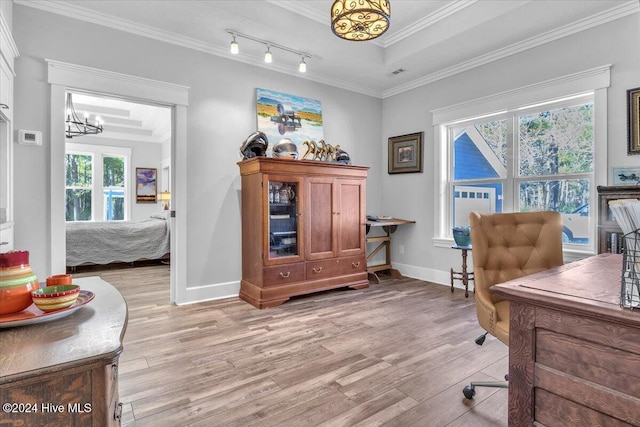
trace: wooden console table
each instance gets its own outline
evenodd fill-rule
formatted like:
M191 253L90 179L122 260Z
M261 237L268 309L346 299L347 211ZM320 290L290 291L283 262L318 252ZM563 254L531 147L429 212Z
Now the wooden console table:
M367 255L367 270L370 280L376 283L380 283L380 279L377 273L381 271L388 271L393 278L402 278L400 272L392 268L391 261L391 253L390 249L391 235L396 230L398 225L412 224L416 221L393 218L388 219L380 219L376 221L366 220L366 243L379 243L377 247ZM370 260L379 252L384 249L385 251L385 263L380 265L370 265ZM369 237L368 234L371 227L381 227L387 235Z
M545 426L640 425L640 310L622 309L619 304L622 255L602 254L497 285L491 288L495 293L510 301L509 390L509 402L508 417L510 426Z
M118 400L118 361L127 324L127 305L121 294L111 285L98 277L73 279L82 289L95 293L94 299L68 316L43 323L0 329L0 402L4 405L0 417L0 424L23 425L93 426L98 427L120 425L121 405Z

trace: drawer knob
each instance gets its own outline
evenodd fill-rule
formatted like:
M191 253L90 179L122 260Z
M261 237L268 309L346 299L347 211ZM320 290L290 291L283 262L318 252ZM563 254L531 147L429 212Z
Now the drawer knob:
M287 273L280 272L280 276L283 278L288 278L290 275L290 271L285 272Z
M0 242L0 245L7 245L10 243L7 241L2 241L4 242Z
M359 261L357 262L353 262L352 265L353 268L358 268L360 266L360 262Z
M313 268L312 271L317 274L321 272L322 271L322 267L316 267L318 268Z

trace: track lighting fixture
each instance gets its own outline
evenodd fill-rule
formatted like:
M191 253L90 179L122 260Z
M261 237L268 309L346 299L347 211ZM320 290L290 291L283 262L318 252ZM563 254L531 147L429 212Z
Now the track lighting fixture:
M272 63L272 54L268 45L267 48L267 52L266 50L264 59L265 63Z
M272 63L273 59L271 48L279 49L297 55L301 57L301 61L298 69L300 73L305 73L307 68L306 59L312 59L311 55L304 52L300 51L281 45L264 40L245 34L240 33L229 29L224 30L232 36L231 49L231 54L239 54L239 48L236 38L242 38L263 44L266 48L264 56L264 63Z
M234 35L230 46L230 50L231 54L235 54L234 55L239 53L239 47L235 37Z

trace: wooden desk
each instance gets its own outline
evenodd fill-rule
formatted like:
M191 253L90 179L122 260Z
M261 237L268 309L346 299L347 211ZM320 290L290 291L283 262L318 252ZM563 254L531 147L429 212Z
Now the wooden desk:
M594 426L640 425L640 310L631 311L620 307L620 282L622 262L622 255L602 254L498 285L491 288L499 295L510 300L509 392L509 426Z
M377 273L381 271L388 271L393 278L402 278L400 272L392 268L391 263L391 253L390 248L391 234L396 230L398 225L412 224L416 221L393 218L389 219L380 219L376 221L366 220L366 243L379 243L377 247L370 253L366 256L367 266L367 270L370 280L376 283L380 283L380 279ZM371 259L383 248L385 251L385 264L377 265L369 265ZM381 227L387 235L368 237L371 227Z
M66 317L44 323L0 329L0 403L29 404L11 411L0 412L0 424L14 425L115 426L120 425L121 406L118 400L118 359L122 349L122 340L127 326L127 306L122 296L113 286L97 277L74 279L83 289L95 293L95 299Z

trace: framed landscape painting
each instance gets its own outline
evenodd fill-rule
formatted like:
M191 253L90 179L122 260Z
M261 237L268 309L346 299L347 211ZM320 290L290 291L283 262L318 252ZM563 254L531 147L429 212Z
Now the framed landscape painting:
M321 101L266 89L256 88L256 97L257 128L267 136L269 143L266 155L271 156L272 147L283 138L287 138L296 144L298 151L298 158L302 158L303 154L302 143L306 140L317 142L324 139L323 128L322 108Z
M136 202L141 203L154 203L158 200L156 198L157 192L157 168L146 168L136 167Z
M420 132L389 138L388 143L388 148L389 152L388 159L388 174L422 172L422 158L423 132Z

